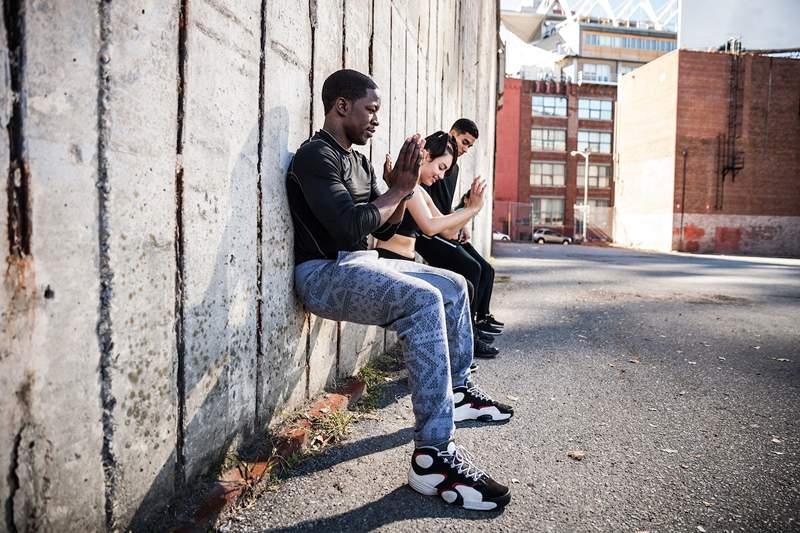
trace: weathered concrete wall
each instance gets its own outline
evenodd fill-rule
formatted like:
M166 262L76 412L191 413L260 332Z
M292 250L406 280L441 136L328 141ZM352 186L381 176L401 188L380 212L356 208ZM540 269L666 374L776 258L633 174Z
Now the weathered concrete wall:
M800 257L800 216L765 216L687 213L682 216L676 212L673 223L674 250L702 253L711 253ZM681 243L681 222L683 222L683 240Z
M323 320L305 313L292 291L292 227L284 190L284 173L294 151L323 121L321 86L326 76L343 65L372 74L382 91L381 127L370 145L360 148L380 171L385 153L396 155L406 135L446 129L461 115L475 119L481 131L479 145L462 161L463 175L492 177L495 116L496 3L476 0L235 0L144 0L137 3L41 0L6 0L0 27L0 163L7 171L6 194L0 195L0 259L5 265L0 301L0 498L4 503L1 530L50 531L141 528L148 516L217 465L224 455L324 388L356 372L395 337L379 328ZM474 242L488 252L491 214L488 206L474 224Z
M678 52L673 52L644 65L633 74L622 78L618 87L616 118L617 137L616 141L617 163L614 182L614 213L613 240L624 245L642 248L669 251L672 245L672 224L676 153L675 137L677 116Z

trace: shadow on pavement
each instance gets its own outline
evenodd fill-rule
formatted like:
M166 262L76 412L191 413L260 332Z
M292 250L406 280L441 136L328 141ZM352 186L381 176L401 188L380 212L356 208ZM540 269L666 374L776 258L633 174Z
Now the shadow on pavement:
M335 516L308 520L290 527L269 529L264 531L279 532L310 531L347 531L351 533L372 531L383 526L397 522L425 518L442 518L472 520L492 520L502 514L502 510L496 512L470 511L446 505L439 498L423 497L406 485L395 489L379 499L360 507Z

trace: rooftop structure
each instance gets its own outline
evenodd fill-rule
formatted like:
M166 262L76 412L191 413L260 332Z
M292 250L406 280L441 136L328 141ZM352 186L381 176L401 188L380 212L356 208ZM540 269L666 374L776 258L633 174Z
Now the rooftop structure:
M579 83L588 82L606 84L616 84L620 76L676 48L677 42L678 0L670 0L657 11L650 0L629 0L613 3L608 0L533 0L526 2L504 2L501 14L502 22L507 29L523 41L551 53L548 59L531 66L522 66L521 76L532 79L552 77L561 78Z

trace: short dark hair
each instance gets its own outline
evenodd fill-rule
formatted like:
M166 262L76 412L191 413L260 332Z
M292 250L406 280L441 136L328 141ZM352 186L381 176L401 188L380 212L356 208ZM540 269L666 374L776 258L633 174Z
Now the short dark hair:
M325 115L331 110L337 98L341 97L353 101L363 98L369 89L377 89L375 82L368 76L354 70L348 69L342 69L331 74L324 82L322 88L322 97Z
M467 133L471 135L476 139L479 137L479 132L476 124L472 120L465 118L461 118L456 120L452 126L451 129L456 131L460 133Z

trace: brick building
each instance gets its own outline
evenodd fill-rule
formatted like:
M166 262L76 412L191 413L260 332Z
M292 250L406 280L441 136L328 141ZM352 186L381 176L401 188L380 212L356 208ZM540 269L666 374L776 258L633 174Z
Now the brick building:
M591 150L589 169L589 205L602 214L613 204L613 151L615 84L579 84L549 80L525 80L506 78L503 108L498 112L494 229L509 234L516 240L528 240L534 228L547 227L572 235L575 229L575 203L582 204L584 192L584 160L570 156L572 150ZM594 237L601 236L606 223L594 224Z
M617 127L618 174L615 184L615 206L614 240L623 244L663 250L800 256L800 60L748 54L713 53L678 50L646 65L624 77L619 85Z
M614 112L618 80L650 61L674 49L676 44L677 5L667 3L657 13L648 0L612 7L611 3L593 2L574 3L556 0L527 0L500 12L504 26L523 41L551 54L545 60L539 53L529 56L537 64L521 66L520 79L506 78L504 101L497 120L497 138L494 229L508 233L514 240L527 240L535 228L548 227L572 235L580 230L582 216L576 217L576 207L583 204L584 161L569 155L573 150L590 151L587 237L610 239L613 201Z

